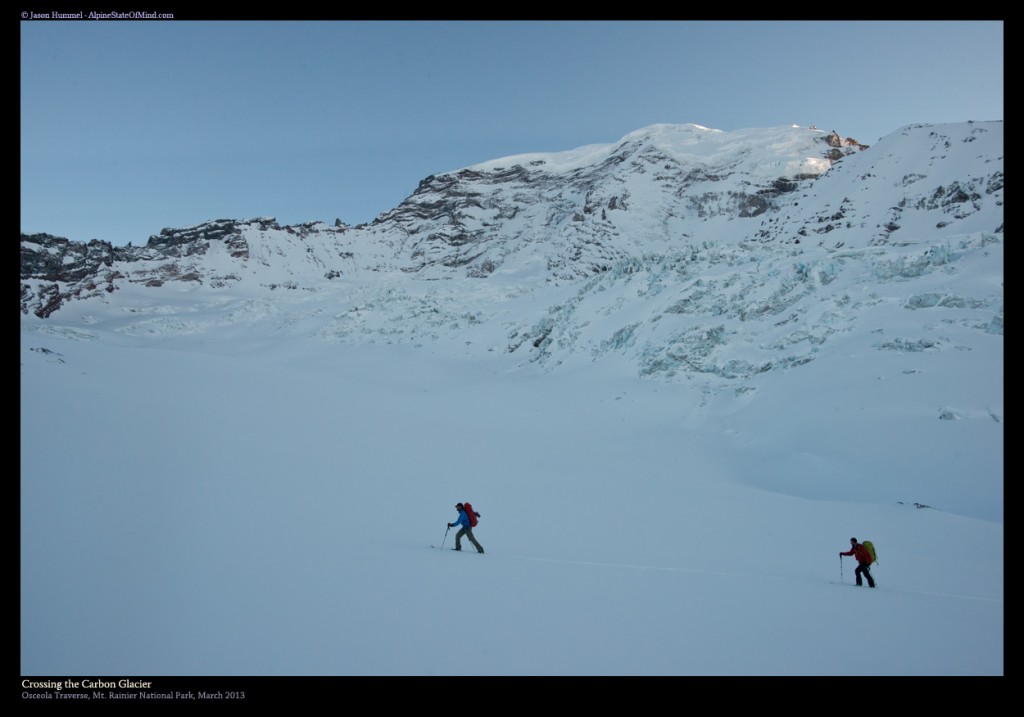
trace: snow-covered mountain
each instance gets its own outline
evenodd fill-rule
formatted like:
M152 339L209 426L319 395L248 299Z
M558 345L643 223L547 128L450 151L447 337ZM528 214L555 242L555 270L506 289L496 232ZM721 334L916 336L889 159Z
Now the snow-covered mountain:
M23 675L1003 675L1003 253L1002 122L906 127L868 148L809 127L720 132L693 125L649 127L608 145L501 159L427 178L408 199L367 226L280 225L272 219L220 220L159 233L141 247L21 236L21 667ZM483 514L477 535L487 554L451 553L453 504L467 499ZM874 541L878 590L854 589L848 538Z
M1001 121L904 127L871 147L817 129L794 126L724 132L695 125L656 125L631 133L614 144L589 146L566 152L509 157L426 178L409 198L368 225L310 223L280 227L274 219L216 220L184 229L164 229L141 247L77 242L42 234L22 236L21 308L26 328L92 337L107 329L125 337L222 336L230 327L254 336L287 336L315 342L435 344L470 355L499 352L550 367L568 362L623 358L630 373L667 379L702 378L704 386L748 391L754 376L820 359L823 346L856 336L878 351L959 351L970 345L969 335L1002 334L1003 129ZM871 315L887 310L905 317L906 329L898 335L875 335ZM988 265L993 280L974 287L957 282L959 268L970 262Z

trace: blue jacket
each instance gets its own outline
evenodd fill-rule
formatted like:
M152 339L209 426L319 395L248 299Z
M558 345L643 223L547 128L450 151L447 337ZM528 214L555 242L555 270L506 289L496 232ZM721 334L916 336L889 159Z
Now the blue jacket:
M459 510L459 516L456 521L452 523L453 527L455 526L459 526L464 529L470 529L470 522L469 517L465 510Z

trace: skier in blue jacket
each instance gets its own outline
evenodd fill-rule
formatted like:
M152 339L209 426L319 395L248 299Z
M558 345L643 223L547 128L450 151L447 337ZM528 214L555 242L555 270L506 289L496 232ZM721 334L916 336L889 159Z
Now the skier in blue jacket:
M453 550L461 551L461 538L465 535L481 554L485 552L481 545L477 541L474 536L472 530L469 516L462 503L457 503L455 507L460 514L454 523L448 523L448 528L455 527L456 525L461 526L459 531L456 534L456 546Z

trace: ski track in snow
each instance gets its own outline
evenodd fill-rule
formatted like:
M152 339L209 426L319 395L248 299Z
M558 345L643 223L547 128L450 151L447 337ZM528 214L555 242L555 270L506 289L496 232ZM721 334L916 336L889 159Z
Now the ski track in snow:
M822 581L796 577L719 571L693 568L599 562L595 561L580 561L520 555L496 555L492 553L486 553L488 556L530 561L629 570L673 572L680 572L746 578L759 580L798 581L820 584ZM878 587L880 592L893 592L924 595L947 598L1003 603L1003 598L914 590L900 588ZM831 584L837 585L856 586L852 583L827 581Z

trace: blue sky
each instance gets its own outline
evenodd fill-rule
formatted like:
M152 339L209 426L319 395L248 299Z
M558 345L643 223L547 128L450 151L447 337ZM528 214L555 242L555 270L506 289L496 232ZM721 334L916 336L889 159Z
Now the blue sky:
M513 154L565 150L586 144L614 142L631 131L656 123L695 123L722 130L810 123L869 144L907 124L1003 119L1003 23L995 21L881 22L853 21L564 21L485 22L455 21L351 22L177 20L162 22L23 22L21 26L21 230L139 245L162 228L185 226L211 219L274 215L282 224L314 220L364 223L401 202L426 176Z

